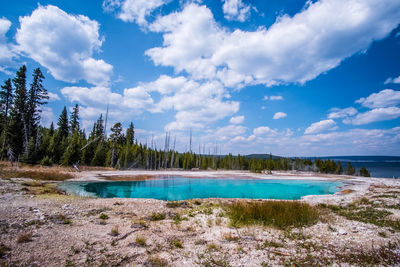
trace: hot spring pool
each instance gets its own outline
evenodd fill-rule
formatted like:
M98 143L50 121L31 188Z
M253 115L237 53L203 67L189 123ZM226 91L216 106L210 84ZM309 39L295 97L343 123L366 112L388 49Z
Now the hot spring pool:
M273 179L256 179L196 178L189 178L177 176L172 177L168 177L137 181L89 182L65 182L60 185L60 188L68 193L83 196L95 196L105 198L149 198L173 201L200 198L235 198L258 199L274 199L295 200L307 195L314 195L333 194L343 185L341 182L333 181Z

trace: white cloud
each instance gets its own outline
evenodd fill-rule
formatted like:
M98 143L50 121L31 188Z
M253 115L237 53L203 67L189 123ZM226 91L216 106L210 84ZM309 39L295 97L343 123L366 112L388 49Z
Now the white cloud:
M307 135L308 134L314 134L323 132L327 131L331 131L337 129L336 122L331 119L327 119L329 120L323 120L312 124L306 129L304 133Z
M244 116L235 116L237 117L233 117L230 119L230 123L233 124L239 124L243 123L243 122L245 118Z
M242 0L224 0L223 9L224 17L229 20L236 20L242 22L244 22L250 15L250 5L247 5L242 2Z
M55 124L57 120L56 121L56 116L55 116L53 111L52 108L48 107L44 107L42 108L41 119L41 125L47 127L49 127L52 122Z
M120 8L119 12L118 17L125 22L134 22L143 27L148 25L147 18L154 11L158 8L165 4L169 2L169 0L127 0L121 1L111 0L107 0L103 2L103 8L107 11L111 11Z
M51 92L48 92L49 99L47 100L50 102L52 102L60 100L60 99L59 95Z
M400 108L396 107L388 107L384 108L377 108L363 113L359 113L357 116L343 120L344 123L348 124L359 125L368 124L374 122L389 120L395 119L400 117Z
M253 130L254 137L255 136L259 136L272 135L276 135L277 133L277 131L272 129L267 126L260 126L262 127L258 127Z
M268 99L272 101L281 100L283 100L283 97L279 95L275 95L277 96L264 96L264 100L268 100Z
M234 137L236 137L245 133L247 129L246 127L239 125L227 125L229 126L221 127L217 128L215 132L206 139L208 139L221 141L225 140L229 140Z
M349 108L344 108L342 109L338 108L334 108L330 109L330 113L328 114L328 118L331 119L343 118L351 116L354 116L358 111L353 107L347 107Z
M6 34L9 30L11 26L11 22L5 18L0 18L0 71L7 73L5 74L10 74L7 70L8 65L12 64L12 59L16 56L13 50L10 45L7 41Z
M378 93L374 93L369 96L366 98L361 98L357 100L356 99L356 103L360 103L362 106L370 108L378 108L394 106L400 104L400 91L396 91L391 89L384 89Z
M396 84L400 84L400 76L393 78L389 78L383 83L385 84L389 84L391 83Z
M276 119L274 120L279 119L280 119L288 116L287 115L287 114L283 112L278 112L274 114L273 119Z
M162 47L157 47L147 50L146 54L153 60L156 65L170 66L174 67L176 72L186 71L191 74L194 79L219 79L227 86L233 87L245 84L264 84L268 86L284 83L304 83L339 65L342 60L358 52L366 50L373 41L386 37L400 23L400 2L396 0L381 1L377 0L321 0L314 3L309 3L308 7L293 17L283 16L267 29L262 27L253 32L238 30L232 32L219 26L215 21L211 12L207 7L194 4L187 5L181 12L176 12L159 18L149 27L153 31L163 33L164 40Z
M227 101L230 96L222 85L217 82L213 82L199 83L181 76L174 78L168 76L162 75L156 81L147 83L142 83L137 86L132 88L124 89L123 94L112 92L109 87L103 87L99 86L90 88L73 86L64 88L60 91L70 102L77 102L84 106L82 113L82 119L96 119L100 113L101 109L103 113L108 103L114 113L109 115L119 120L141 114L145 111L153 113L159 113L172 110L176 112L175 117L175 121L171 122L166 125L166 130L182 130L192 128L204 128L219 120L232 115L239 110L239 103L234 101ZM159 102L154 102L153 94L159 94Z
M39 6L30 16L20 17L20 28L18 29L15 37L18 44L18 49L45 67L48 68L53 77L59 80L70 82L76 82L80 80L85 80L89 83L97 85L104 85L108 84L112 72L113 66L102 60L97 60L92 57L94 53L99 51L103 41L99 34L99 23L82 15L71 15L67 13L55 6L49 5L47 6Z

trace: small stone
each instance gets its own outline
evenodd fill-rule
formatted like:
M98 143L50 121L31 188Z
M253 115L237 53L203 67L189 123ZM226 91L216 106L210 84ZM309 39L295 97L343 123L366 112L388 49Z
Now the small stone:
M339 229L338 232L339 235L347 235L347 232L345 230L341 229Z

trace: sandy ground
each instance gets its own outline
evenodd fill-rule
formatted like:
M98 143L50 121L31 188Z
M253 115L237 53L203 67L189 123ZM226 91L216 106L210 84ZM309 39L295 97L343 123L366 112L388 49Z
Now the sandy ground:
M367 265L400 266L400 231L395 227L357 220L351 220L324 208L319 222L311 226L286 230L257 226L237 228L231 227L223 209L224 204L235 201L215 199L182 201L180 207L168 207L167 202L153 199L105 199L64 195L44 188L53 188L50 182L34 183L29 179L16 179L0 180L0 264L6 266L207 266L298 266L332 265L336 266ZM307 196L301 200L314 205L322 203L344 206L351 204L386 211L384 220L397 223L400 219L400 180L324 175L309 173L275 173L271 175L232 171L215 172L149 171L91 171L76 174L76 181L101 180L118 176L128 179L158 175L180 175L194 177L228 177L269 179L273 178L296 179L340 180L346 185L335 195ZM166 217L154 220L157 214L162 214Z

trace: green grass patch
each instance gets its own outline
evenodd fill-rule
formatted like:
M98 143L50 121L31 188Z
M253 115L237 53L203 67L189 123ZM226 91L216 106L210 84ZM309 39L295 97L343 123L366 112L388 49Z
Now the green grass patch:
M177 239L172 239L171 242L171 246L175 248L181 248L179 249L183 248L183 244L181 240Z
M109 219L109 216L107 214L103 213L101 213L99 217L99 219L105 220Z
M153 213L151 216L151 220L153 221L157 221L164 220L166 218L166 214L164 213Z
M236 202L225 206L227 215L230 219L232 225L237 227L256 224L259 225L275 227L280 229L284 229L292 227L300 227L313 224L317 222L319 218L318 209L308 204L296 201L238 201Z

